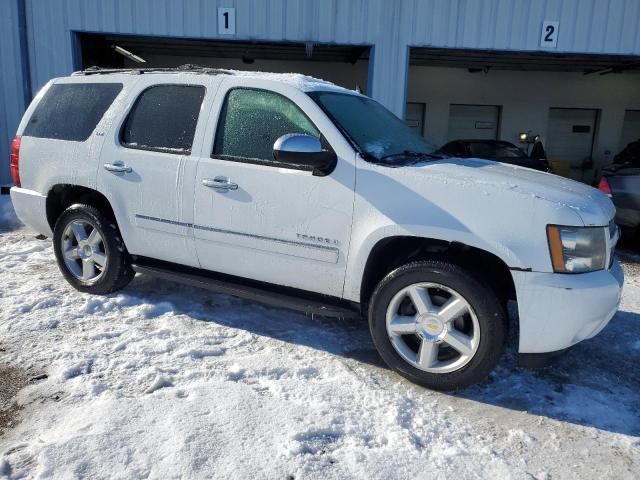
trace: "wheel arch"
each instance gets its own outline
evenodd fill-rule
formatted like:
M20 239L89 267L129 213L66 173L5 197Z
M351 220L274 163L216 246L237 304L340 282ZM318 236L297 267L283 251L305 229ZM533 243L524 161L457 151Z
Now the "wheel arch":
M494 284L502 302L506 304L507 300L516 300L516 291L511 271L506 262L494 253L478 247L461 242L409 235L396 235L379 239L371 249L367 257L360 280L359 299L361 305L366 305L379 282L390 272L408 262L434 258L452 261L465 268L472 270L476 276Z
M46 211L47 221L53 232L57 220L64 211L70 206L77 203L82 203L94 206L104 214L114 221L116 220L114 212L108 199L101 193L94 189L82 186L70 184L56 184L49 189L46 202Z

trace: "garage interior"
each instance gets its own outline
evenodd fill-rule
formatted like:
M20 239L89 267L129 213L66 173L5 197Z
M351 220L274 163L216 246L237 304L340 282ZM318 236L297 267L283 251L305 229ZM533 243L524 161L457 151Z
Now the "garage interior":
M80 64L77 68L86 68L94 66L107 68L142 67L174 67L186 64L194 64L222 68L264 71L286 73L293 72L309 75L327 80L350 89L358 88L365 94L368 90L370 46L308 43L273 43L263 42L198 40L177 38L109 35L84 33L76 33Z
M595 55L575 55L540 52L508 52L477 50L458 50L415 47L410 50L406 116L408 123L418 130L432 143L439 146L456 139L501 139L526 148L520 141L520 133L541 136L549 161L566 175L586 183L593 183L599 168L612 162L615 155L630 141L640 139L640 64L637 57Z
M405 121L430 142L439 147L454 139L501 139L526 148L520 141L520 133L540 136L551 164L556 166L556 172L587 183L593 183L601 167L612 162L614 157L629 142L640 138L640 64L636 57L535 52L520 52L412 47L410 53ZM328 80L342 86L367 93L370 88L370 46L283 42L199 40L192 39L83 33L77 33L79 69L94 66L110 68L135 67L173 67L185 64L196 64L222 68L301 73Z

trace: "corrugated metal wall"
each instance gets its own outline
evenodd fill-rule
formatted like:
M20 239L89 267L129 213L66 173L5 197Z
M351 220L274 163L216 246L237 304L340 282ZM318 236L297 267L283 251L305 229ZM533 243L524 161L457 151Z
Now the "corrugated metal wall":
M414 0L401 3L403 8L403 23L409 31L403 37L409 44L459 48L473 48L507 50L540 50L541 23L546 20L560 22L557 52L568 52L620 54L640 54L640 36L638 30L640 19L640 2L636 0L434 0L427 1Z
M0 5L0 166L0 186L10 182L8 159L10 142L14 135L25 107L24 96L25 87L22 68L18 14L19 5L18 0L1 0Z
M311 41L329 43L375 45L371 66L372 96L400 115L404 107L409 46L421 46L538 51L543 20L560 21L557 51L562 52L640 55L640 0L26 0L31 76L34 91L52 77L67 74L74 69L72 31L81 31L217 39L217 7L236 7L236 35L225 40ZM13 89L20 84L15 79L15 23L10 20L17 0L2 0L0 6L1 22L3 102L14 102L19 95ZM4 109L12 124L0 127L0 142L5 142L15 123L14 110ZM7 143L0 143L5 151Z

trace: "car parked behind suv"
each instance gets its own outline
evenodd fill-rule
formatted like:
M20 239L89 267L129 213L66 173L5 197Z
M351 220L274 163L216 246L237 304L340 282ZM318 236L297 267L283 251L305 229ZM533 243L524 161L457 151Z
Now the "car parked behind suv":
M412 381L430 388L448 390L464 387L485 379L501 357L509 328L517 329L520 358L529 363L544 359L598 333L616 313L624 276L612 253L618 237L611 200L591 187L525 168L478 159L444 158L393 114L368 97L316 79L292 74L269 74L190 67L178 69L93 70L51 80L36 96L21 122L11 150L12 199L20 220L51 238L61 273L76 290L101 295L126 287L137 271L279 306L336 317L367 316L374 344L387 364ZM511 324L505 309L508 301L515 300L520 316Z
M456 140L449 142L440 148L437 153L451 157L466 158L479 158L517 165L542 171L550 171L547 160L543 158L531 158L527 153L510 142L498 140L485 140L470 139L466 140Z

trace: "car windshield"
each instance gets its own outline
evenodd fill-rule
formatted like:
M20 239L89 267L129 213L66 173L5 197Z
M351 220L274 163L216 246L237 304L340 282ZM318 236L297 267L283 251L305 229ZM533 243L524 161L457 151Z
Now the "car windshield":
M330 92L315 92L310 95L329 116L360 152L366 160L394 165L400 165L425 159L441 158L432 153L437 149L425 140L401 120L380 104L364 96Z
M486 157L509 158L524 158L528 156L520 149L514 145L508 143L494 142L469 142L469 148L472 156L482 158Z

